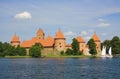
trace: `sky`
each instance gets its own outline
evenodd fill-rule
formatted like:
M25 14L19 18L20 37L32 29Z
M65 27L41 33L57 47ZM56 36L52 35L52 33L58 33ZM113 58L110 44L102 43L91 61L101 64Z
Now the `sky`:
M67 43L71 43L72 39L77 37L78 36L82 36L85 41L87 42L92 36L95 32L96 32L99 37L102 40L100 41L109 40L113 38L113 36L119 36L120 38L120 0L0 0L0 41L5 42L10 42L12 38L14 35L15 34L19 36L21 41L31 39L31 38L36 36L36 33L39 28L42 28L45 33L46 38L49 35L53 37L54 39L56 32L60 29L61 29L65 36L67 40Z

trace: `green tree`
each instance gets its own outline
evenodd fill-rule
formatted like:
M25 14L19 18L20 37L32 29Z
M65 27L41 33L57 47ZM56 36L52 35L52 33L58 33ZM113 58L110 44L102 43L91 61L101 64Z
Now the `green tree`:
M3 51L3 45L1 41L0 44L0 57L4 57L5 55Z
M14 53L15 48L8 43L6 42L2 43L0 43L1 56L3 56L3 57L7 55L13 56L17 54Z
M73 54L73 50L68 48L65 53L67 55L72 55Z
M61 51L60 54L63 55L64 55L64 51Z
M79 41L78 43L77 39L73 38L72 43L73 55L78 55L79 53Z
M9 43L5 42L4 43L0 42L0 56L3 57L8 55L9 56L13 56L18 55L22 56L26 54L26 52L25 48L23 48L19 46L15 48L15 47L10 45Z
M89 45L90 52L89 50L90 54L95 55L97 54L96 47L96 45L93 39L90 39L87 44Z
M120 40L118 36L114 36L111 41L112 53L115 54L120 54Z
M41 57L41 50L42 48L40 44L38 43L37 43L31 47L29 53L30 51L30 56L35 57Z
M21 56L25 56L26 55L26 51L25 48L19 46L15 48L15 51L17 55Z

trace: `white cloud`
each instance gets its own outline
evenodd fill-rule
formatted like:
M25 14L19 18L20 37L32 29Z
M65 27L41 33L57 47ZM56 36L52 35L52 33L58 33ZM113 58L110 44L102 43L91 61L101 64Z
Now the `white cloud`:
M71 36L76 34L71 31L69 31L64 34L67 36Z
M103 23L105 22L99 24L96 26L101 27L109 27L111 25L108 23Z
M102 36L106 36L108 34L105 33L101 33Z
M89 34L85 31L81 31L80 34L82 36Z
M24 11L24 12L16 14L14 17L14 18L19 19L31 19L32 17L30 13L26 11Z
M107 21L105 19L99 18L98 21Z
M92 38L90 36L86 36L83 38L87 41Z

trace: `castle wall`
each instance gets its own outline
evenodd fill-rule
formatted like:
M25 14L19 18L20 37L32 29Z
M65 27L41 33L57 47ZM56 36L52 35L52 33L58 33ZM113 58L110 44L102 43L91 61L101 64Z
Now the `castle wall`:
M11 45L16 47L21 44L17 42L13 42L15 43L11 43Z
M65 50L66 51L67 49L71 49L73 48L69 46L68 48L66 45Z
M80 51L82 51L83 52L85 48L86 44L84 43L79 43L79 47Z
M26 55L29 56L29 49L31 48L26 48Z

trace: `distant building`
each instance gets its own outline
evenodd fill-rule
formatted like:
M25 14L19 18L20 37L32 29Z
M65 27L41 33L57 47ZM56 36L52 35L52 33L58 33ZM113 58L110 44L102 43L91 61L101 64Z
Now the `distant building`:
M60 29L59 29L57 33L56 33L54 38L50 36L45 37L45 33L44 32L40 27L37 32L35 37L33 37L29 40L25 40L21 42L20 41L18 36L15 35L17 34L14 35L11 41L11 45L17 47L19 45L22 47L26 48L27 54L28 56L29 54L29 50L31 46L32 48L32 46L36 44L34 43L39 43L41 44L43 48L42 53L42 55L53 54L60 54L61 51L66 51L67 48L70 48L71 50L71 44L66 44L66 39L64 35ZM82 50L83 54L87 55L91 55L89 53L89 46L87 45L86 44L82 37L79 36L76 38L79 43L79 47L81 52ZM101 43L99 38L96 33L92 36L94 37L92 37L96 44L96 48L98 53L100 54L101 50Z
M95 42L96 46L96 48L98 55L101 55L101 41L96 33L95 32L92 38Z

